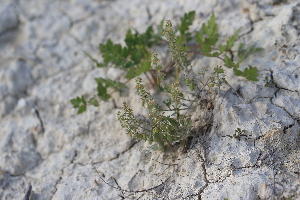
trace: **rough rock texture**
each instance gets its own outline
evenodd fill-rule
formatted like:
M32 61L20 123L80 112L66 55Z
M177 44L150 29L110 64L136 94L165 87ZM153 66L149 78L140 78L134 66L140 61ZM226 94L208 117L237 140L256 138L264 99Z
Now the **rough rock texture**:
M45 0L41 1L25 0L2 0L0 8L0 145L0 199L22 199L25 195L28 185L32 185L31 200L66 199L103 199L107 200L128 199L245 199L249 200L268 199L300 199L300 38L300 3L296 0L262 0L258 1L246 0L207 0L203 1L183 0L117 0L113 1L95 0ZM176 21L186 12L196 10L196 18L191 30L200 30L202 23L207 21L213 11L215 13L221 37L228 36L241 27L239 42L264 48L261 53L250 56L240 67L257 66L260 73L259 82L250 82L234 76L231 70L226 70L226 76L230 86L224 85L211 103L213 109L209 110L198 109L191 116L197 127L207 124L197 131L198 140L185 154L181 153L147 151L149 147L148 143L134 141L121 130L115 114L119 111L123 101L128 101L130 106L134 106L136 113L145 114L135 90L130 90L122 96L114 95L115 101L102 104L98 109L92 108L78 116L68 100L80 95L93 95L95 89L94 77L105 77L105 71L94 67L82 51L86 51L101 60L98 50L98 44L110 39L121 44L128 28L136 28L143 32L149 25L158 24L164 18ZM214 67L221 63L218 59L196 58L191 62L199 72L204 67ZM245 130L249 137L238 139L228 137L238 129ZM110 69L106 74L112 78L118 77L119 71ZM273 80L276 84L265 88L265 77ZM211 116L211 124L204 121Z

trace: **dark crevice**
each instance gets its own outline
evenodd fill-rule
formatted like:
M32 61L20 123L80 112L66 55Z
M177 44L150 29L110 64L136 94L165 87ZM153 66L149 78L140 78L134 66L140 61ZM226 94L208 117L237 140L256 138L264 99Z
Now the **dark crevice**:
M149 22L152 18L152 15L150 10L148 6L146 7L146 11L148 15L148 20Z
M74 161L77 156L78 155L77 150L73 150L75 151L75 155L74 156L71 160L70 163L73 164L74 164Z
M207 176L207 172L206 168L207 166L206 159L207 161L206 157L205 146L205 141L204 141L199 145L202 145L203 149L202 148L203 154L202 156L200 152L199 153L200 161L202 162L201 165L203 172L203 178L205 183L203 187L202 185L202 189L201 187L197 194L198 195L198 199L201 200L202 198L202 194L206 188L207 188L210 182L208 180Z
M297 120L297 117L294 117L289 111L288 112L286 108L278 105L273 102L273 98L274 97L270 98L270 102L271 104L284 110L292 119ZM276 99L277 97L277 93L281 90L286 90L284 89L278 89L275 93L274 95ZM289 91L288 89L287 91Z
M77 151L75 149L75 153L74 157L70 160L70 163L65 165L61 170L61 176L59 178L56 182L54 186L55 188L55 190L50 198L51 200L53 197L56 193L58 189L57 186L62 180L62 178L64 174L64 169L70 165L71 164L73 164L73 162L75 159L77 155ZM78 164L77 162L76 164Z
M76 36L69 32L67 34L71 37L78 43L81 45L82 45L82 41L76 37Z
M204 161L201 166L202 166L202 170L204 171L203 175L204 173L204 177L205 185L199 190L198 195L198 199L201 200L202 198L202 194L206 188L207 188L210 182L208 181L207 177L206 166Z
M62 176L61 175L58 180L56 182L54 186L55 188L55 190L50 198L51 199L53 199L53 197L56 193L58 189L57 186L61 181L62 180ZM62 170L62 174L63 176L63 168Z
M86 135L89 135L90 131L91 124L97 119L95 119L90 121L89 121L87 125Z
M23 199L24 200L30 200L30 198L32 190L32 186L30 185L29 185L25 195Z
M248 18L250 22L251 29L248 31L238 36L238 39L242 38L242 37L251 33L252 31L253 33L254 27L254 23L265 20L261 18L257 20L253 21L250 17L249 12L248 14ZM263 10L263 9L257 2L253 2L252 4L256 4L257 5L259 9ZM276 15L269 14L268 16L267 14L264 16L269 17L275 17Z
M21 25L19 18L17 20L17 24L14 26L7 29L0 33L0 39L2 36L6 37L6 33L7 34L11 35L12 32L16 34L17 34L16 31L17 33L20 23ZM1 38L0 40L1 42Z
M250 28L251 26L250 30L238 36L238 39L242 38L244 36L249 34L254 30L253 25L254 22L250 19L250 16L248 16L248 18L250 22Z
M111 161L119 158L119 156L125 153L131 149L132 147L133 149L133 146L139 142L135 141L133 142L132 143L126 150L125 150L119 153L113 158L112 158L107 161Z
M42 129L38 132L41 133L43 134L45 131L44 124L40 114L38 108L33 109L35 110L35 114L36 114L38 118L40 123L41 128ZM35 104L37 105L36 102Z
M254 168L257 166L255 164L251 166L234 167L232 167L232 170L236 170L247 169ZM229 177L228 175L227 177ZM222 180L222 182L223 182L223 181Z

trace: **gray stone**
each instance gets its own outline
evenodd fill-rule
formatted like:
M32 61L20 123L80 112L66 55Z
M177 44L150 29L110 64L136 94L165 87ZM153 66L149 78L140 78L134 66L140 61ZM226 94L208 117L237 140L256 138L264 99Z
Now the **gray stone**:
M2 2L1 5L2 3L0 10L0 36L5 32L17 27L18 23L18 17L17 6L15 2L5 3L7 2Z
M300 106L299 93L297 92L293 92L285 90L279 90L276 94L276 98L273 99L274 104L285 109L293 118L298 119L300 118Z
M8 63L4 66L5 69L0 72L0 76L1 78L0 82L1 94L0 98L9 95L22 96L22 94L26 93L29 86L30 87L33 83L31 76L30 68L27 64L25 60L19 59L21 60L14 60Z
M16 98L12 96L8 96L2 100L0 104L0 113L2 116L6 114L11 113L14 109L17 102Z
M0 60L0 139L0 199L22 199L29 184L33 185L31 199L164 199L297 199L300 194L299 172L300 168L299 85L299 2L295 0L287 2L272 0L253 1L247 0L210 1L134 0L100 1L96 0L40 1L21 0L18 4L7 1L0 9L1 24L0 33L9 33L14 29L17 35L16 40L1 41ZM114 101L102 102L99 107L90 106L85 113L78 115L70 103L70 99L83 95L88 99L97 95L95 77L117 79L123 74L122 70L98 68L84 54L84 50L101 62L98 44L110 39L114 42L123 45L126 32L129 28L135 28L142 33L149 25L158 25L163 18L172 20L174 25L178 23L181 16L190 10L196 10L195 22L191 27L191 31L201 31L202 25L214 12L219 25L220 43L241 27L237 43L244 43L248 46L254 45L264 50L245 59L240 68L257 67L259 71L259 81L251 82L233 74L232 69L224 68L228 85L201 93L199 101L202 105L191 111L194 136L191 147L186 153L169 150L165 152L148 150L152 146L145 141L135 141L122 131L116 115L125 100L134 110L134 115L147 116L147 110L142 108L141 101L134 88L134 80L129 82L130 90L124 90L121 96L117 93L112 94ZM194 57L191 63L199 80L207 80L213 72L212 67L223 65L221 59L198 57ZM151 89L146 77L142 75L147 90L162 102L155 90ZM158 46L155 50L161 56L166 55L167 47ZM205 66L209 69L204 79L197 74L202 72ZM265 78L275 81L272 85L266 85ZM235 138L234 134L243 134Z
M19 175L23 174L34 167L40 162L40 158L39 154L35 151L35 143L33 135L28 131L23 131L15 129L5 135L1 135L3 139L1 143L1 160L4 161L0 163L1 170L8 171L12 175ZM11 127L14 124L10 124Z

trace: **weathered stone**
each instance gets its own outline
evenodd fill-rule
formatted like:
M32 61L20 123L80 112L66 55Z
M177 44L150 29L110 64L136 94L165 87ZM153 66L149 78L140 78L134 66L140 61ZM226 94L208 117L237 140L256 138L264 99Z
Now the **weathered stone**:
M254 1L250 0L206 1L166 0L168 1L138 0L96 1L97 0L41 1L22 0L14 2L6 1L0 9L0 35L9 33L13 29L17 34L18 40L1 41L0 60L0 127L0 199L22 199L25 195L28 185L32 185L31 199L183 199L297 199L300 194L299 172L300 168L299 85L299 54L300 50L299 35L299 4L297 0L286 2L275 0ZM134 88L134 79L128 83L131 89L123 91L121 96L117 93L112 94L114 101L102 102L99 107L88 107L85 113L78 115L68 100L83 95L89 98L96 94L96 85L94 78L98 77L115 79L119 78L123 71L114 69L96 68L90 59L84 55L84 50L101 62L98 44L110 39L114 42L123 45L126 32L129 28L135 28L141 33L150 25L158 25L163 18L172 20L174 25L178 23L181 16L192 9L196 11L195 22L191 27L191 31L201 31L202 25L214 11L222 42L241 27L237 43L245 43L246 47L253 45L264 49L246 58L239 68L257 67L259 71L259 81L251 82L233 74L232 69L224 68L228 83L212 93L201 93L200 106L191 113L194 124L192 132L195 136L187 153L148 151L151 145L146 142L133 140L122 131L116 115L125 100L133 108L136 115L147 116L147 111L142 108L140 99ZM222 59L199 57L194 58L191 63L197 73L202 73L205 66L209 69L207 75L213 72L213 67L222 66ZM159 98L156 92L152 89L144 76L147 91ZM159 46L156 50L163 52L168 48Z
M9 31L12 29L17 27L18 25L18 13L17 9L16 4L15 2L11 2L7 3L6 2L2 2L1 4L0 13L0 36L7 31Z

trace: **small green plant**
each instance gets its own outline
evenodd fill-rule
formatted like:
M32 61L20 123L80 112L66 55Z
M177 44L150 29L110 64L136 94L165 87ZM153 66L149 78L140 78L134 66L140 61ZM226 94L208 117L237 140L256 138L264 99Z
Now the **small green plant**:
M142 74L145 74L154 89L156 86L156 82L150 59L151 55L150 49L154 46L165 42L163 38L162 39L163 25L164 21L162 21L155 31L151 25L143 34L136 31L128 30L125 39L125 46L123 47L119 44L114 44L110 39L104 44L99 44L99 49L102 55L103 61L102 63L98 61L85 51L85 53L95 64L99 68L108 67L112 67L120 69L124 71L124 77L128 80L123 83L107 78L96 78L97 86L97 96L87 101L84 96L78 97L71 100L73 107L78 109L78 114L83 113L86 109L87 105L99 106L99 101L107 101L111 98L111 94L124 88L126 88L126 83ZM191 33L188 32L189 27L194 19L195 15L195 11L187 13L180 19L181 22L175 31L180 33L177 39L183 43L191 40ZM113 89L113 92L108 92L109 87Z
M222 137L227 137L234 138L239 140L242 138L240 137L245 137L246 140L251 138L248 137L252 135L248 135L244 134L246 133L246 130L242 130L241 128L237 128L234 133L233 135L227 135Z
M185 99L183 93L179 89L179 82L177 81L171 84L167 84L164 78L165 74L161 72L162 66L157 65L158 60L157 55L153 54L152 59L152 63L157 71L160 90L168 94L168 99L164 102L166 110L155 101L147 91L145 91L141 78L136 78L136 86L138 95L141 97L142 105L149 110L148 120L144 121L134 116L132 111L124 101L123 107L124 112L118 112L118 119L120 122L123 129L132 137L139 140L142 139L150 143L155 142L153 149L164 149L172 146L176 143L180 143L182 147L185 143L185 139L189 134L191 126L191 119L180 112L183 110L187 110L188 106L182 102L187 101L192 101L189 99ZM169 112L170 114L165 114L165 112Z
M200 92L215 87L220 87L223 83L227 83L224 74L224 70L222 66L216 66L211 76L205 81L207 69L197 75L195 74L186 54L197 54L222 60L225 67L232 69L235 75L244 77L250 81L257 81L258 71L256 67L251 68L247 68L243 71L239 69L240 63L251 53L258 52L259 48L252 47L243 50L244 44L240 44L237 51L233 51L232 49L238 36L239 30L232 36L228 38L226 44L220 44L216 47L219 40L218 28L213 14L207 23L202 25L202 32L197 31L194 37L188 30L195 16L195 12L193 11L186 14L180 19L181 22L174 30L171 21L167 20L164 28L162 23L157 29L156 33L152 27L148 28L145 33L139 34L136 30L134 34L130 29L127 33L125 40L126 46L124 47L118 44L113 44L109 39L106 44L100 44L99 48L103 58L103 63L100 63L86 52L86 55L99 67L107 67L112 66L124 70L124 77L128 80L123 83L106 78L96 78L98 95L101 101L107 101L111 98L111 94L116 91L126 88L126 83L136 77L136 86L137 92L141 99L143 106L149 111L148 118L144 120L134 116L133 111L127 103L123 103L123 112L118 112L117 115L123 129L134 139L147 141L152 144L154 149L164 149L178 145L184 148L188 136L191 135L192 121L187 113L192 107L199 106ZM162 32L168 43L175 69L174 74L166 72L164 67L159 64L159 59L155 53L150 53L150 49L155 45L161 44L164 40L159 32ZM164 105L159 105L151 95L145 90L142 80L139 76L144 73L153 88L157 88L162 93L166 93L168 97L164 102L163 100ZM78 114L84 112L88 104L98 106L100 101L93 97L87 101L82 96L71 100L74 108L78 108ZM239 138L244 135L245 130L238 128L233 136L226 135L229 137ZM184 94L180 89L184 84L191 90ZM193 47L186 46L185 43L193 41L198 44ZM113 88L112 92L108 94L108 88ZM234 53L238 58L236 62L234 59Z
M272 87L276 86L276 84L274 80L272 79L270 79L266 76L264 80L265 85L263 86L268 87Z
M115 44L110 40L103 44L99 44L99 49L102 55L103 62L98 61L85 51L85 53L95 64L99 68L115 67L124 71L124 77L128 80L122 83L108 78L96 78L97 88L97 95L87 100L82 96L74 98L70 101L74 108L78 109L78 114L83 113L88 105L92 105L98 107L100 101L108 101L114 92L127 88L126 83L144 73L153 88L157 87L155 75L155 70L151 68L151 48L155 46L164 44L165 40L162 38L163 26L164 20L156 29L151 26L142 34L137 31L128 30L126 34L124 48L119 44ZM181 48L182 53L189 53L198 54L210 57L214 57L224 61L224 67L232 68L236 76L242 76L251 81L257 81L257 68L247 68L243 71L239 70L239 64L250 54L261 50L252 46L244 49L245 44L240 44L236 54L241 59L235 63L227 54L233 55L232 47L238 35L238 30L231 38L230 36L225 45L220 44L218 48L213 47L218 41L219 37L217 24L215 22L215 18L213 14L207 24L203 24L202 29L202 33L196 31L195 38L192 37L193 34L189 32L189 28L192 24L195 17L195 11L191 11L180 18L180 24L174 30L175 35L174 39ZM210 79L209 86L219 86L223 83L227 83L225 79L218 76L225 71L220 67L215 67L215 76ZM199 44L195 47L184 46L184 44L194 39ZM196 87L191 79L187 77L186 81L190 88ZM180 68L175 65L175 73L174 77L179 78ZM173 53L173 59L179 56ZM169 41L170 46L175 42Z
M160 91L167 93L169 97L167 101L163 101L167 109L165 110L151 97L149 93L145 91L144 87L141 82L141 78L136 79L136 86L138 95L141 97L142 105L149 110L148 121L143 121L138 118L134 117L133 112L125 102L123 106L124 112L118 112L118 118L121 123L122 128L132 137L136 139L142 139L150 143L155 142L154 148L165 149L178 143L179 143L181 147L185 147L186 140L189 135L192 124L190 119L186 114L182 114L181 110L187 110L191 107L183 103L189 101L193 104L197 99L185 99L183 93L179 90L178 73L180 70L184 72L185 82L193 92L195 88L195 86L198 87L192 68L186 56L186 52L183 50L184 48L178 40L172 27L171 21L167 21L163 33L167 39L176 71L176 80L171 84L166 84L165 78L165 74L161 72L162 66L158 66L158 60L157 55L153 54L151 61L157 72L157 77ZM211 87L219 86L226 81L224 77L220 78L219 75L225 73L221 66L214 68L214 76L210 78L210 82L202 85L203 86L207 85ZM212 50L209 45L216 43L202 42L202 45L206 45L207 51L204 51L207 56L215 56L209 52ZM242 136L244 131L238 128L233 136L238 138ZM212 30L211 26L215 27L214 20L214 15L209 22L211 23L207 25L207 29ZM224 50L224 51L233 45L230 41ZM210 36L216 40L215 33ZM250 79L252 75L244 76ZM220 53L214 55L219 57ZM164 112L170 113L173 113L169 115ZM210 42L210 39L205 38Z

